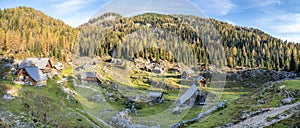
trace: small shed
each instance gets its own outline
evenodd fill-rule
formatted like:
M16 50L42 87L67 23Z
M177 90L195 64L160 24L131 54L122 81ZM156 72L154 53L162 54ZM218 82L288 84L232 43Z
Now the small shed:
M162 96L163 98L163 93L161 92L149 92L149 96L151 100L151 102L158 103L162 103L163 101Z
M197 83L199 87L206 87L206 79L201 75L202 76L198 76L197 79Z
M191 72L189 71L185 71L181 74L181 78L184 79L189 79L187 78L191 77Z
M97 77L96 72L82 72L81 75L81 82L83 83L98 84L99 83L99 79Z
M151 72L158 74L160 74L164 73L163 69L160 67L156 66L155 68L154 66L154 70L153 68Z

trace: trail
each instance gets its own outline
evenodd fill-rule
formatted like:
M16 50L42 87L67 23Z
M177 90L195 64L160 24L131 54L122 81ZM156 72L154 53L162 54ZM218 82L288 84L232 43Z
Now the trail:
M75 113L85 119L90 123L95 126L99 128L102 128L103 126L108 127L110 127L107 123L100 119L96 117L92 117L95 119L99 122L101 122L102 125L99 126L99 124L97 124L92 121L84 115L81 113L77 111L72 108L68 107L64 102L63 100L62 102L63 106L64 106L69 110ZM90 117L91 115L87 113Z
M269 111L259 115L246 119L246 120L234 125L232 128L248 128L264 127L269 126L280 121L290 117L295 113L287 114L286 116L282 116L282 118L268 122L267 119L268 118L274 117L285 112L287 110L294 108L299 105L300 105L300 102L295 103L290 105L287 105L276 108L274 108Z
M95 118L97 122L100 122L100 126L98 123L95 123L90 119L81 113L74 109L66 105L64 101L61 101L61 104L69 110L75 113L88 121L88 122L96 127L101 128L106 127L110 127L106 122L94 116L93 115L86 112L86 114L87 114L93 118L94 120ZM76 86L77 84L75 80L73 79L74 86ZM79 85L81 87L86 87L84 86L83 86ZM89 86L89 89L93 89L95 88L90 88Z

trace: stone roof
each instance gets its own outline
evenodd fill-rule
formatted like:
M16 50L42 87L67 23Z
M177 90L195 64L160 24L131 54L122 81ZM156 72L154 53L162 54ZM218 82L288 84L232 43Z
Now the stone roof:
M19 67L20 68L35 66L36 66L40 69L45 69L50 59L48 58L25 58L21 63Z
M34 81L38 82L42 81L47 80L47 79L46 75L43 74L39 68L35 66L30 66L32 67L25 67L25 69L27 73Z
M81 75L81 79L92 78L96 78L97 77L95 72L82 72Z
M179 103L182 104L186 102L188 100L197 92L198 88L194 83L180 98Z

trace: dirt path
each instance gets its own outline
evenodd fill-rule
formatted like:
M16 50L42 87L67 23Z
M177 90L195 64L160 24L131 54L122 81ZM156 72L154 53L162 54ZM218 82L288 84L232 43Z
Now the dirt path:
M297 106L300 105L300 102L298 102L290 105L287 105L276 108L274 108L270 111L264 113L257 116L252 117L247 119L246 120L235 125L231 128L249 128L265 127L282 120L287 118L291 116L292 116L292 114L288 114L287 116L281 118L281 119L274 121L267 122L267 118L274 117L280 114L281 114L287 110L288 110Z

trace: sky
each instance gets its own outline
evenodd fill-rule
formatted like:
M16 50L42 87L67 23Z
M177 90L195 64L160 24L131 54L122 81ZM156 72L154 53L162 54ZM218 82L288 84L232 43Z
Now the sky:
M148 12L157 12L169 14L170 13L180 13L189 14L212 18L230 23L236 25L247 27L251 27L263 30L265 32L275 37L294 42L300 42L300 0L0 0L0 9L10 8L20 6L29 6L41 11L48 15L57 19L60 19L71 26L76 27L88 21L92 17L99 15L107 11L120 13L124 16L131 16L139 13Z

